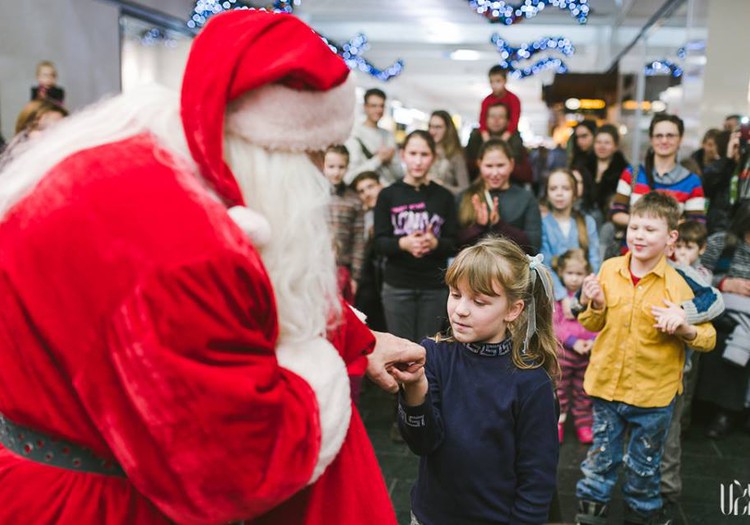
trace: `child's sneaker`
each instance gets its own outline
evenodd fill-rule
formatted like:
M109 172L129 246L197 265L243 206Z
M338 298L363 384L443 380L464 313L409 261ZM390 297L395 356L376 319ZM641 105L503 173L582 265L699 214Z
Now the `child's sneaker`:
M644 515L626 506L624 517L623 525L673 525L673 520L670 511L664 507L649 515Z
M593 436L591 427L586 426L582 427L577 427L576 430L577 437L580 443L585 444L591 444L593 441Z
M558 423L558 435L559 443L562 444L564 439L564 424L562 423Z
M575 521L576 525L607 525L608 504L585 500L578 500L578 512L575 517Z

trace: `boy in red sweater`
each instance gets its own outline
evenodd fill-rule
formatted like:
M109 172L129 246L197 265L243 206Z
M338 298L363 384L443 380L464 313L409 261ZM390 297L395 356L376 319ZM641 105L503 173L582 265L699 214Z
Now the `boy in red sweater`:
M509 111L509 116L508 128L501 138L507 141L510 136L517 131L521 110L521 106L519 98L513 93L506 89L507 75L507 70L499 65L495 65L490 69L488 74L492 93L483 99L480 111L479 127L484 141L490 140L489 132L487 128L486 117L488 108L497 102L501 102L506 105Z

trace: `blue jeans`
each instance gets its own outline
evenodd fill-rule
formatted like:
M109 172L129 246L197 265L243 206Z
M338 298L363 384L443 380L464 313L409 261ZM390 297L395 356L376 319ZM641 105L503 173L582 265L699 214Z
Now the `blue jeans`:
M651 408L642 408L615 401L607 401L593 397L593 443L580 467L584 476L577 484L576 493L578 499L608 503L617 479L618 468L622 462L625 467L625 481L623 487L624 500L630 508L640 514L649 515L661 508L662 502L660 495L660 464L674 406L674 399L667 407Z

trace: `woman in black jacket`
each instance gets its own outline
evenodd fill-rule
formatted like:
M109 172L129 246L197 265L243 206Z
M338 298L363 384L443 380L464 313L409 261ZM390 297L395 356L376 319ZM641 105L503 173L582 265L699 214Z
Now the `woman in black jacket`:
M706 215L709 235L721 231L725 231L730 225L733 210L741 197L738 191L735 195L732 191L739 190L738 184L733 184L732 179L739 176L737 167L746 165L748 158L747 152L741 152L739 132L721 131L715 137L719 158L705 165L703 169L703 187L705 196L709 203Z
M596 204L602 212L603 216L607 217L611 198L617 191L617 186L623 170L630 164L619 149L619 132L613 124L604 124L597 129L594 136L594 143L593 147L594 155L591 159L587 168L594 178L594 196Z

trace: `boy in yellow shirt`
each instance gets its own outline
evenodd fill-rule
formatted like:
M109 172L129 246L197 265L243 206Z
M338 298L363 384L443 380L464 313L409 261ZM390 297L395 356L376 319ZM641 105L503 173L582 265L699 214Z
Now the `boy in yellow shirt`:
M676 307L657 323L652 309L692 299L693 293L683 278L667 262L664 251L676 242L680 209L675 199L663 193L650 192L633 205L627 231L629 254L604 261L598 276L590 275L584 281L580 302L588 306L578 319L586 329L600 332L594 343L583 389L594 399L593 443L581 467L584 477L576 484L580 510L575 520L582 525L606 525L607 508L621 462L625 465L624 499L626 503L625 525L665 525L671 522L663 511L660 493L660 462L676 395L682 392L682 374L686 342L697 351L709 351L714 348L716 333L710 322L691 326Z

